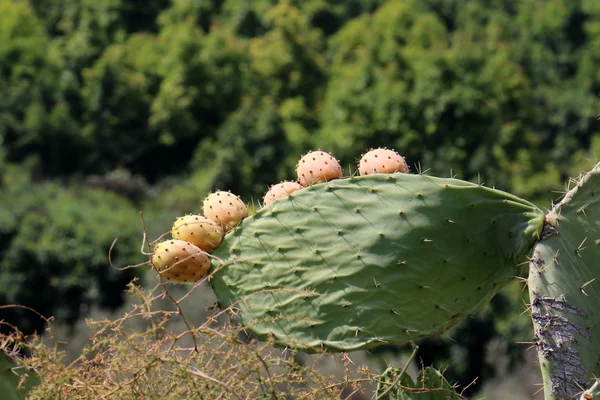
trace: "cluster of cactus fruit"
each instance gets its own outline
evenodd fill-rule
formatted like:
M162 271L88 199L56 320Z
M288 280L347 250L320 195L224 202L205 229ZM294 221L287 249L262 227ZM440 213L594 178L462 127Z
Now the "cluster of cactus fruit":
M211 193L204 202L204 217L195 215L178 218L172 229L173 239L158 244L150 261L161 276L177 281L195 281L211 273L210 283L222 307L235 310L234 314L258 339L269 339L277 344L309 352L323 351L346 352L387 344L413 344L417 338L441 333L481 309L501 288L519 274L519 265L529 265L529 287L536 346L540 359L546 399L597 398L598 387L584 391L600 373L600 314L595 304L600 294L600 207L600 164L573 182L577 183L548 214L529 202L508 193L457 179L411 174L405 159L393 150L375 149L365 154L358 163L359 175L345 176L336 158L323 151L309 152L297 164L297 181L286 181L271 187L263 199L264 207L248 217L247 208L237 196L227 192ZM380 384L378 399L428 398L434 388L443 388L445 398L460 398L442 378L435 386L436 372L428 371L432 385L413 392L403 371L388 370L388 382Z
M203 202L203 210L204 216L192 214L177 218L171 230L172 239L160 242L155 245L150 262L159 275L172 281L182 283L198 281L206 276L210 268L210 254L218 247L226 233L238 226L241 221L248 216L248 208L239 197L229 192L217 191L208 195ZM264 206L270 205L274 200L289 196L295 191L317 183L327 182L342 177L342 169L338 161L328 153L321 151L312 151L302 157L297 166L298 181L285 181L272 186L263 197ZM393 150L381 148L371 150L362 157L359 163L359 171L361 175L380 173L408 172L408 167L403 157Z
M229 192L218 191L208 195L203 203L204 216L198 215L187 215L180 217L174 222L171 232L173 238L156 244L150 261L152 265L161 276L175 282L195 282L205 277L211 267L209 254L219 246L225 233L236 227L248 214L247 207L238 196L233 195Z

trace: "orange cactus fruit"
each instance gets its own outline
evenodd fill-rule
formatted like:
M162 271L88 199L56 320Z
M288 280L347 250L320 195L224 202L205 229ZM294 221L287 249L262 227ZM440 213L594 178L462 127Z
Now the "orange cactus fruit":
M172 281L182 283L198 281L206 276L211 265L208 254L193 244L180 239L172 239L161 242L156 245L154 252L151 258L151 263L159 275Z

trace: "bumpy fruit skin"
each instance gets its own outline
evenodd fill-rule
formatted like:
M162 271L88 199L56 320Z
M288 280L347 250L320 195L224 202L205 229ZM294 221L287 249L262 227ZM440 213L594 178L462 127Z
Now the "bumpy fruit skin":
M280 198L286 197L295 191L303 188L303 186L297 182L285 181L272 186L269 190L264 197L263 202L266 207L273 201Z
M304 186L308 186L317 183L324 182L343 177L342 176L342 169L338 161L331 154L321 151L314 151L308 153L299 160L296 170L299 182Z
M172 230L172 234L173 238L183 240L191 243L203 250L207 252L211 252L219 246L224 234L223 228L217 223L203 216L197 215L186 215L177 219L173 225Z
M203 210L206 217L222 226L225 232L227 232L237 226L242 220L248 216L248 211L247 207L239 197L229 192L217 191L211 194L203 201Z
M377 149L373 149L363 155L358 165L360 175L367 175L375 173L388 173L388 174L397 172L408 173L409 168L404 158L395 151L383 148L379 148Z
M183 240L174 239L160 242L155 248L154 254L151 259L151 263L161 276L173 281L182 283L189 282L194 282L199 280L206 276L211 264L207 253L196 246Z

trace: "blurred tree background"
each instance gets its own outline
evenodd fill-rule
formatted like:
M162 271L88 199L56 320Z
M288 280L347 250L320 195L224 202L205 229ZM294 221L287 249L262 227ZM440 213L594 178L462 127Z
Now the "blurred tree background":
M114 309L123 303L122 291L134 274L109 269L106 255L114 236L121 238L114 261L123 265L144 260L138 251L141 234L138 210L146 212L151 235L167 231L176 215L199 211L204 194L215 188L232 190L249 203L261 198L269 184L294 177L295 161L308 149L323 148L338 157L349 175L366 148L385 146L397 149L414 168L428 169L430 174L483 182L549 207L569 176L576 175L600 154L600 126L595 119L600 107L596 93L600 91L600 5L597 0L547 0L542 4L537 0L281 0L0 0L0 304L22 304L74 324L92 305ZM420 356L426 363L459 362L451 378L465 385L478 375L482 381L492 373L486 369L484 346L495 338L506 338L515 364L522 354L515 342L530 339L529 319L515 317L522 309L522 291L513 288L502 293L483 314L454 329L455 341L424 340ZM0 318L28 333L44 329L43 321L27 310L2 310Z

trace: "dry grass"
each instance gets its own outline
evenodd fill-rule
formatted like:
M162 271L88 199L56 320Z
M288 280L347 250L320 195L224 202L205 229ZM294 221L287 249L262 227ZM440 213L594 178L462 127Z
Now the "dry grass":
M39 372L43 382L30 393L29 399L212 399L311 399L370 398L373 392L365 393L365 387L372 388L369 384L377 381L379 375L371 373L367 367L356 367L347 355L320 354L309 358L300 356L288 349L283 349L248 338L242 327L232 322L228 316L229 310L212 309L206 319L195 328L190 325L180 305L191 293L175 298L168 285L161 283L148 291L132 282L128 291L136 300L130 310L121 317L113 320L87 321L93 333L88 345L74 361L67 363L55 337L49 342L36 337L20 341L32 355L20 361ZM314 365L333 358L346 367L342 377L324 374ZM173 305L170 310L163 306L168 299ZM49 330L52 339L52 321Z
M231 311L209 306L216 300L206 284L197 284L192 286L172 285L162 282L146 290L135 281L128 288L129 299L127 309L112 316L87 321L86 343L84 347L67 345L59 341L55 321L48 320L48 333L43 337L22 337L16 328L12 336L0 338L0 349L18 359L17 363L35 369L43 382L29 394L28 399L63 399L67 400L90 399L211 399L335 399L362 400L375 399L375 389L383 371L369 361L364 352L332 355L324 353L311 355L277 347L251 339L242 327L231 320ZM501 380L485 389L489 398L506 398L507 388L502 385L515 377L503 376ZM406 359L387 359L385 365L407 366ZM18 350L30 354L25 358L17 358ZM409 369L411 376L417 375L414 362ZM515 387L507 392L515 394ZM391 385L389 379L382 385Z

